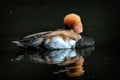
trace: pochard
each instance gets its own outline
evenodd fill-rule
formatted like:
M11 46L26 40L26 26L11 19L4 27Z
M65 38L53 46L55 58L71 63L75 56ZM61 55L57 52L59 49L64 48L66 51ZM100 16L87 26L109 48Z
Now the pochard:
M95 42L94 42L93 38L87 35L83 34L83 27L80 16L76 14L72 13L67 15L64 17L64 25L65 29L63 30L48 31L44 32L37 33L26 36L21 40L11 42L13 43L19 47L25 49L64 49L77 48L81 48L86 47L93 46Z

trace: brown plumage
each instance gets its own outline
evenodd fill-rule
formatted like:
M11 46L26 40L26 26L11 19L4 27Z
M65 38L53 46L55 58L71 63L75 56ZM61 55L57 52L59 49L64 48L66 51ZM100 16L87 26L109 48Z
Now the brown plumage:
M71 28L75 26L77 24L81 22L81 19L79 15L72 13L67 15L64 17L64 24Z
M50 42L52 38L52 37L57 36L61 37L64 41L66 40L70 40L70 39L78 41L76 40L79 40L81 38L79 34L74 32L75 31L69 30L56 30L58 31L54 31L42 37L44 41L48 39L49 39Z
M83 32L83 27L81 19L79 15L72 13L69 14L64 17L64 21L65 29L70 30L71 30L71 29L77 33L79 33Z
M68 39L79 40L80 39L80 35L71 30L56 30L58 31L54 31L44 36L46 39L50 38L54 36L59 36L65 40Z

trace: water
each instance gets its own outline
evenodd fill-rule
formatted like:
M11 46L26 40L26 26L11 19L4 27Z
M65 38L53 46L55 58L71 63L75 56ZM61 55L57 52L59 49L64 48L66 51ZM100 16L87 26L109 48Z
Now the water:
M33 1L34 2L28 1L16 1L12 0L14 1L5 1L0 3L1 4L0 19L1 22L0 27L0 46L1 44L0 51L0 80L6 80L10 79L15 80L25 80L23 79L30 80L64 80L87 80L106 79L110 79L114 80L119 77L118 73L119 65L119 45L120 43L119 34L118 17L117 17L119 13L118 6L117 2L113 1L109 2L105 1L78 1L71 0L70 2L64 1L41 1L37 2ZM66 53L67 51L49 51L48 52L56 55L58 59L51 59L51 56L46 62L45 56L49 56L47 52L47 51L37 51L29 52L23 51L18 48L17 48L11 44L11 41L22 38L23 37L30 34L38 32L58 29L63 27L63 17L67 14L72 12L76 13L81 16L84 27L84 32L88 34L93 37L96 43L94 47L90 48L75 50L74 49L72 55ZM69 71L65 69L67 68L65 67L75 66L74 63L78 60L82 61L83 58L85 60L84 61L83 65L80 65L81 70L85 71L84 74L72 77L66 73ZM60 65L60 61L65 62L64 59L71 60L69 61L63 65ZM63 54L65 53L67 54L63 56L67 56L69 58L66 58L60 55L58 55L59 53ZM49 61L50 60L54 60L54 61ZM54 62L56 60L58 62ZM72 63L71 61L73 58Z

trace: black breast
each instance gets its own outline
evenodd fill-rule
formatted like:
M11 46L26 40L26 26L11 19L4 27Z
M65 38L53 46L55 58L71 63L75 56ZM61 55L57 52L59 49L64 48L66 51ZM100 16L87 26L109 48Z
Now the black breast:
M93 38L83 33L80 33L80 34L82 38L76 42L76 48L83 48L91 46L94 46L95 44L95 42Z

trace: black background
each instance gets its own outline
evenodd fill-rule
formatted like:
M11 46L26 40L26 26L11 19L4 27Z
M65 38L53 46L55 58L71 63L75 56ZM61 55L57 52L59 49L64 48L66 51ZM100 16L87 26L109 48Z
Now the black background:
M1 0L0 3L0 55L0 72L1 80L10 79L17 79L17 76L13 75L15 74L13 70L16 64L10 63L9 61L16 53L17 49L11 45L11 41L18 39L29 34L30 34L43 31L53 30L64 27L63 26L63 19L66 14L73 13L80 15L83 23L84 28L84 32L85 32L90 35L95 39L96 43L96 49L94 53L90 56L86 62L89 64L87 68L85 68L89 70L85 73L87 74L81 78L70 78L63 76L60 75L56 77L54 77L50 75L47 77L45 77L45 75L38 78L39 77L35 78L39 80L42 79L55 79L55 80L61 77L65 77L64 80L70 79L74 80L80 79L84 80L93 79L97 80L98 79L110 79L114 80L117 78L119 78L118 73L119 75L118 69L119 71L119 50L120 40L119 23L120 25L119 18L119 2L116 0L31 0ZM22 75L24 72L19 74L18 78L22 77L24 77L20 79L27 79L31 78L30 76L26 76ZM29 74L30 74L29 71L25 71ZM31 73L37 71L35 70L36 71L31 71ZM26 66L25 69L27 69ZM35 76L34 73L33 76Z

